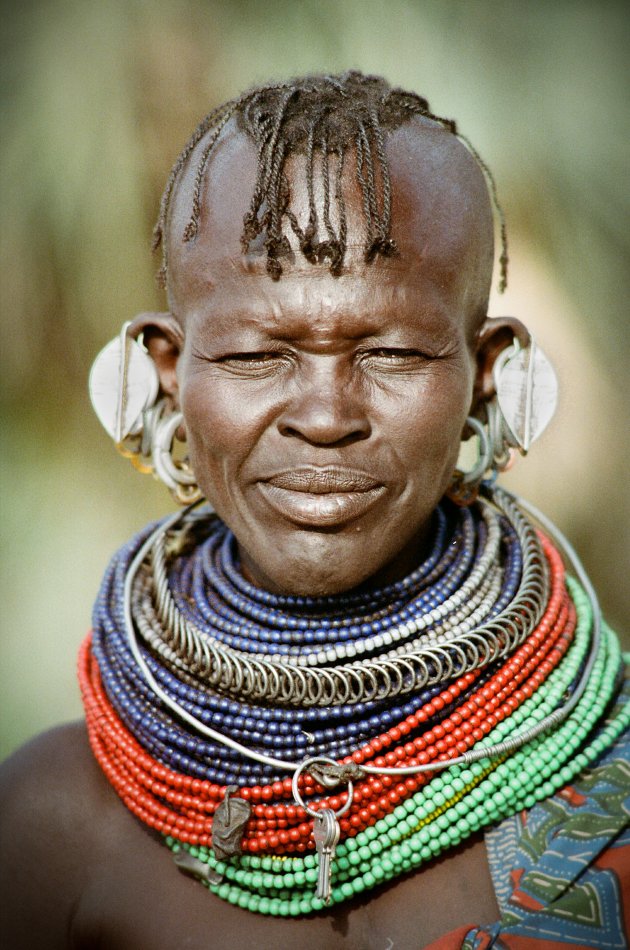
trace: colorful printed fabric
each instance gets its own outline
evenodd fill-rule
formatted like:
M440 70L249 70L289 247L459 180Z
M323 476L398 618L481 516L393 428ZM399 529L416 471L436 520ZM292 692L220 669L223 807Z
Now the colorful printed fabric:
M576 781L528 811L506 819L486 834L489 865L502 917L495 925L454 932L433 946L466 950L531 950L542 947L557 950L592 948L599 950L622 950L627 947L630 928L630 736L626 732L599 761ZM627 687L621 702L629 699Z

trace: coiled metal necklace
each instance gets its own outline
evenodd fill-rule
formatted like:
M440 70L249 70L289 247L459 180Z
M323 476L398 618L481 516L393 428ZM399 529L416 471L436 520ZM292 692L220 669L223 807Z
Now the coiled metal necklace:
M568 723L593 731L601 719L602 699L613 696L620 655L606 629L602 640L596 596L571 549L565 552L586 593L572 580L568 593L561 558L547 540L541 539L514 499L502 490L487 488L487 498L469 510L443 504L435 515L433 550L416 572L387 588L320 599L275 596L251 586L238 572L233 537L217 519L190 510L167 521L128 546L112 561L96 605L93 640L81 649L80 674L91 744L103 769L123 800L143 821L162 832L182 863L229 900L268 913L305 913L322 906L322 892L312 895L312 815L330 810L341 837L329 898L336 901L356 893L353 858L351 841L367 836L358 847L370 849L371 830L396 815L396 829L374 855L412 839L410 828L449 801L470 833L489 819L475 790L494 779L508 774L510 792L492 818L515 811L516 803L542 796L551 779L521 769L530 752L561 737L559 776L571 771ZM238 809L244 818L230 850L217 848L217 828ZM398 874L435 853L433 837L392 864ZM282 870L261 885L265 853L286 854ZM360 890L386 879L372 870L361 876ZM296 875L301 884L292 896L284 892ZM326 790L347 782L349 791L334 795ZM620 729L623 715L608 730Z

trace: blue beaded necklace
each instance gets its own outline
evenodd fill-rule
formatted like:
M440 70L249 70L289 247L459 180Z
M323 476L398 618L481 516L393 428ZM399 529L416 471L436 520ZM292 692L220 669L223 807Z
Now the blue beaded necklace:
M233 650L251 654L302 654L336 647L349 641L362 643L443 607L479 566L488 545L488 526L476 509L457 509L445 502L436 513L432 546L429 555L411 575L383 589L322 598L283 597L258 590L239 574L234 537L217 518L206 519L207 537L191 551L173 559L168 582L179 609L201 632ZM314 754L342 758L367 738L384 730L438 694L440 685L412 691L404 701L379 700L312 708L271 707L231 699L198 682L190 670L178 669L144 646L144 661L162 689L198 720L259 751L299 760ZM109 698L125 724L156 759L169 767L221 784L270 782L280 777L272 766L246 760L239 752L191 732L159 704L136 665L124 633L122 591L129 564L147 535L145 530L111 561L94 611L94 649ZM484 617L495 617L513 598L521 573L520 547L509 522L496 516L501 553L496 594L484 607ZM492 664L483 675L491 675Z

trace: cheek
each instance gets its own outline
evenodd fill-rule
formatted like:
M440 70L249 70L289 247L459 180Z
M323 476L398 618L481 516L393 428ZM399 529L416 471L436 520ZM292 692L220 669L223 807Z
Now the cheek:
M472 390L472 375L463 367L460 373L443 373L438 377L424 381L422 386L412 391L391 416L390 431L396 431L396 441L405 457L408 465L417 467L419 473L428 465L435 469L450 469L457 457L461 438L470 405Z
M202 477L202 473L210 464L214 469L225 458L230 448L234 450L238 445L241 428L238 424L238 419L234 419L220 393L205 381L198 378L186 381L180 389L182 410L184 415L188 445L192 464L198 478Z
M200 373L184 377L180 384L181 407L184 415L189 452L192 465L202 488L206 477L216 480L218 476L232 479L256 445L266 425L266 419L256 398L245 397L237 384L219 380L208 374Z

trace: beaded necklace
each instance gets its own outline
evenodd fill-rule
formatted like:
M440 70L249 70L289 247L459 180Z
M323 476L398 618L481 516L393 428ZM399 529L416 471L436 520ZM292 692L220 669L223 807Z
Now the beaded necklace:
M628 708L602 726L602 714L616 692L621 657L613 634L599 620L594 593L577 563L580 584L565 575L562 558L503 490L487 488L487 498L464 510L443 502L435 514L432 551L410 576L385 588L324 598L280 597L252 587L239 572L233 535L211 514L189 511L139 535L112 560L96 604L93 635L81 646L79 673L91 746L108 779L131 812L163 835L181 868L196 875L223 899L259 912L286 915L311 913L324 905L313 889L317 876L311 815L325 808L337 813L341 839L334 860L330 898L334 904L417 866L486 825L553 793L591 762L627 724ZM244 816L227 853L214 833L231 809ZM348 791L332 792L347 781Z

